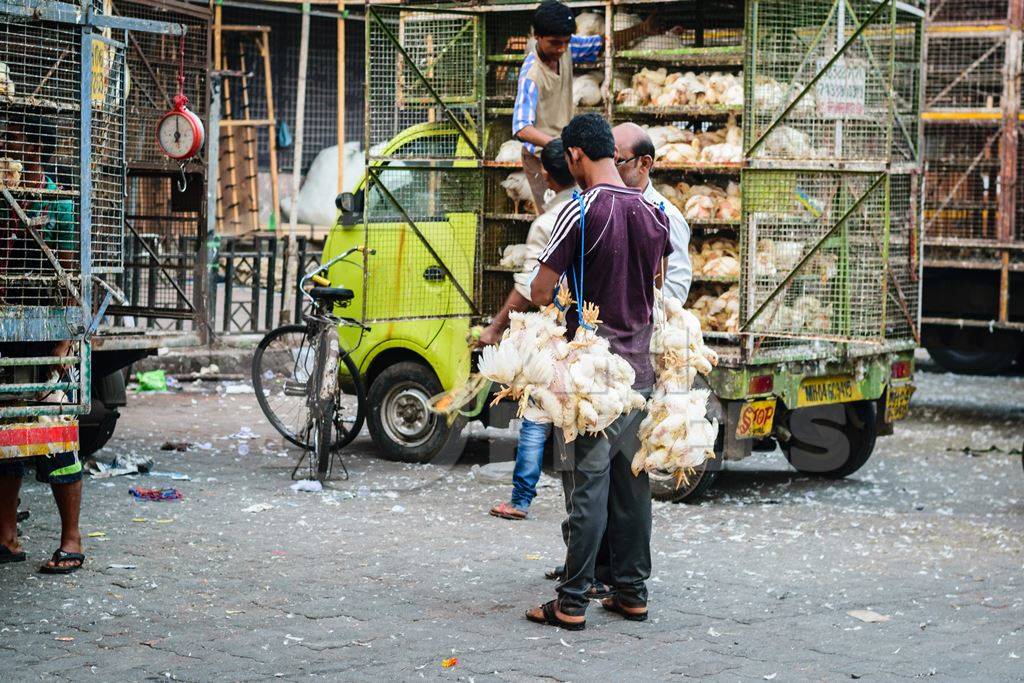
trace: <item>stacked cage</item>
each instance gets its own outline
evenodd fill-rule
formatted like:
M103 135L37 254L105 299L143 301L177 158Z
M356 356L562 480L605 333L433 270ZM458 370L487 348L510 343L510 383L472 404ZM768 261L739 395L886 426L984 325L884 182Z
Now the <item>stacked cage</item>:
M477 266L476 251L480 230L480 210L483 200L478 123L482 119L483 93L481 62L482 23L478 16L439 8L370 3L366 7L367 76L365 147L367 151L367 177L364 200L366 280L352 307L361 307L365 321L480 316L476 286ZM397 282L378 263L392 265L399 274Z
M129 85L124 66L124 32L83 26L81 8L69 4L12 3L0 14L0 305L4 309L0 332L0 418L17 418L78 414L88 409L88 333L106 290L93 284L119 272L122 258L124 103Z
M1024 4L1021 0L949 1L930 5L926 37L926 82L922 118L925 128L924 256L925 278L924 323L941 326L942 334L953 333L953 326L1024 329L1024 302L1013 301L1012 292L1024 284L1024 207L1019 179L1024 156L1019 149L1021 52ZM951 297L945 282L959 282L960 291Z
M180 75L184 77L182 88L192 110L206 122L207 74L210 39L210 10L174 0L110 0L110 13L134 19L163 21L183 25L186 31L183 37L161 33L130 33L125 51L131 87L128 92L125 155L127 168L125 212L124 270L116 282L127 300L111 307L116 325L103 330L108 334L143 325L148 328L203 329L195 324L197 302L204 292L196 288L202 277L201 255L205 248L206 200L204 152L183 164L166 157L157 146L155 128L162 115L173 108Z
M614 123L633 121L646 127L658 151L652 181L661 194L678 206L690 224L693 277L688 303L727 361L756 363L839 357L911 348L917 338L919 222L915 211L919 185L919 64L922 12L915 4L846 0L793 3L724 0L714 4L690 2L620 2L582 8L592 16L577 24L603 26L606 36L655 14L667 32L625 45L609 44L598 64L575 74L601 81L601 100L579 103L576 111L601 110ZM493 315L510 289L515 266L501 263L506 246L524 242L533 215L514 175L522 164L507 155L517 74L527 45L532 7L505 8L487 7L487 86L484 232L481 241L481 309Z

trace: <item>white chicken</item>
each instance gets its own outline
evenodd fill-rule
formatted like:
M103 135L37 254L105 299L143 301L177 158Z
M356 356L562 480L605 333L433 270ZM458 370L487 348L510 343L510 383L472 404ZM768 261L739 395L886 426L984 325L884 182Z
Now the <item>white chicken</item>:
M629 45L629 49L636 50L669 50L686 48L687 44L681 37L676 34L671 32L666 33L653 36L646 36Z
M13 96L15 93L15 85L10 75L10 71L8 66L5 62L0 62L0 95Z
M701 271L702 275L709 277L724 278L732 278L739 277L740 273L740 265L738 260L733 256L727 255L723 255L707 261L703 266Z
M713 331L733 333L738 332L739 326L739 286L733 285L720 295L704 293L700 290L695 290L691 296L692 302L691 309L700 321L702 329Z
M502 257L499 262L499 266L509 268L522 269L526 260L528 249L526 244L513 244L505 246L502 252Z
M694 194L685 201L683 212L686 219L692 221L708 220L714 218L716 207L716 201L712 196L699 194Z
M790 159L811 159L819 156L812 144L809 135L791 126L780 125L770 133L764 143L763 149L766 156Z
M586 304L582 307L581 318L585 324L579 327L572 342L567 342L561 316L554 304L539 312L510 314L510 325L497 346L485 349L478 366L480 374L504 386L495 397L496 402L507 396L519 401L520 413L532 420L550 422L561 429L566 443L573 441L580 432L597 433L605 429L620 416L645 405L643 397L631 389L635 376L632 367L622 358L610 352L608 341L597 335L598 308ZM563 290L558 297L561 305L566 308L572 301Z
M604 16L594 12L581 12L576 18L576 35L585 36L603 35L604 31Z
M521 161L523 144L520 141L512 139L505 142L501 145L495 158L495 162L506 163L517 163Z
M641 444L632 462L632 470L636 476L643 470L655 478L674 478L677 487L685 482L689 473L715 454L713 450L718 430L717 422L707 421L708 390L691 388L697 374L709 374L718 361L717 354L704 344L699 321L693 314L685 310L680 300L670 297L664 298L656 291L654 313L654 331L651 344L657 375L655 387L648 405L648 412L639 429Z
M719 144L713 144L701 149L700 161L708 163L737 163L741 161L743 156L742 143L742 130L737 126L734 118L731 116L725 130L725 141Z
M20 186L23 167L22 162L3 156L0 160L0 187L5 187L9 189L15 189Z
M620 31L637 25L643 22L640 17L632 13L616 11L613 20L613 31Z
M575 106L595 106L600 104L603 98L601 91L602 78L596 73L588 73L573 78L573 101Z
M804 244L800 241L780 240L762 240L762 242L768 242L772 252L772 263L775 269L780 273L787 274L794 269L802 257Z
M509 175L501 184L509 198L513 201L515 213L520 213L524 203L531 211L536 212L536 207L534 207L533 197L529 182L524 172L514 172Z
M661 107L684 106L705 106L718 105L741 106L743 102L743 89L741 80L737 75L721 72L700 73L688 72L668 72L666 68L653 69L643 68L633 76L630 87L628 97L638 105L651 105Z

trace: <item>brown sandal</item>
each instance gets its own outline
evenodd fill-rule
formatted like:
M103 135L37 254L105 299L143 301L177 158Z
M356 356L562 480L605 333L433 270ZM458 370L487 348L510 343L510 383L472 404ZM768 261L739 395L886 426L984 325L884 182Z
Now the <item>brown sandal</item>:
M513 520L524 520L527 516L527 512L512 505L510 503L502 502L491 508L490 513L493 516Z
M529 610L525 613L526 618L535 623L550 625L573 631L585 630L586 620L578 622L571 622L563 620L557 615L556 608L556 600L552 600L536 608ZM540 614L533 613L533 609L540 609Z
M646 607L633 607L622 604L618 596L612 596L601 601L602 607L606 610L617 614L630 621L646 621L648 617L648 613ZM641 611L633 611L635 610L643 610Z

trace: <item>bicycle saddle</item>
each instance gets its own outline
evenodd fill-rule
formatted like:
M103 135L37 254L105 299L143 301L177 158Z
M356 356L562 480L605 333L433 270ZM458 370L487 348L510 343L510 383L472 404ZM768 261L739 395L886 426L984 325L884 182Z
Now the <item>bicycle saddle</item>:
M313 298L336 303L341 303L350 301L354 298L354 294L352 290L346 288L336 287L325 287L317 286L310 289L309 293Z

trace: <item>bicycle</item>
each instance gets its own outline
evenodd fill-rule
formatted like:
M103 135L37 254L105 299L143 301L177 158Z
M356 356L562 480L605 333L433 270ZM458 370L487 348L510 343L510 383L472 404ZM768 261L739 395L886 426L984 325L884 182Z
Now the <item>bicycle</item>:
M333 308L348 306L355 294L348 288L332 287L329 280L322 276L331 266L363 248L355 247L308 271L299 282L299 291L312 304L311 312L303 316L304 323L282 325L268 333L257 346L252 363L252 379L258 403L271 424L289 442L303 448L303 453L292 472L293 479L306 459L309 467L309 479L324 480L330 476L332 454L350 443L359 433L365 420L366 397L358 369L348 352L339 345L338 325L367 328L355 319L334 315ZM348 480L348 469L339 458L344 474L343 479ZM339 364L344 366L347 375L342 382Z

